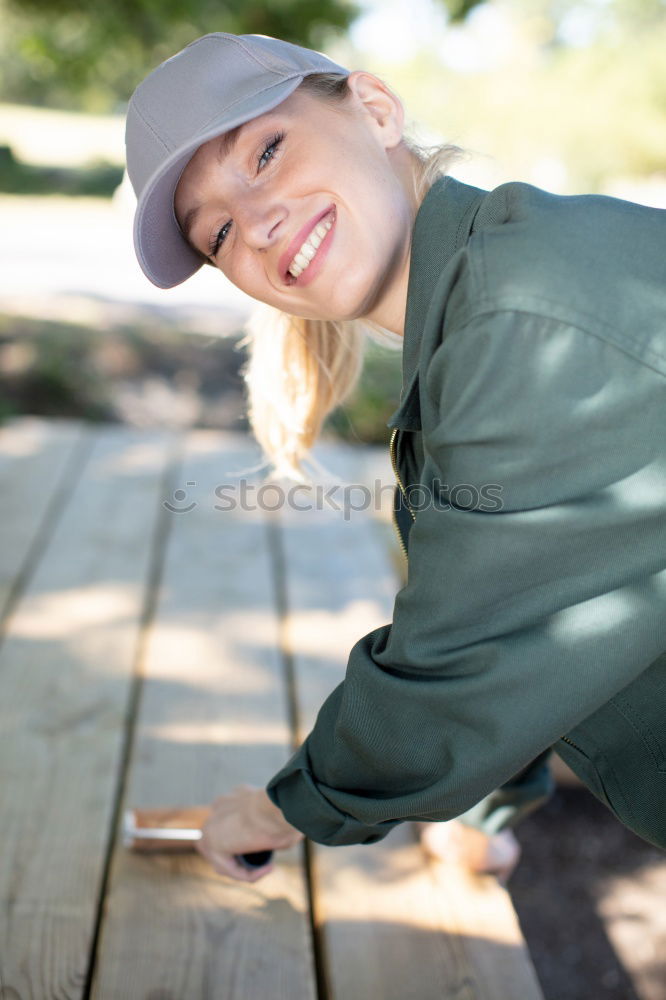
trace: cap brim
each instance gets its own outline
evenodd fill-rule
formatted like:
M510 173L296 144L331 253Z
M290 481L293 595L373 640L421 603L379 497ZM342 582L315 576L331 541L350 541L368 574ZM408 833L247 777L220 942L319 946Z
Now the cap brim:
M181 233L175 216L173 203L175 190L183 170L198 148L206 142L273 109L290 95L301 83L304 74L298 74L293 79L285 80L236 105L231 113L228 109L209 124L186 144L173 151L154 173L143 190L137 206L134 222L134 244L138 260L144 273L152 283L161 288L171 288L187 280L203 265L203 259L189 245Z

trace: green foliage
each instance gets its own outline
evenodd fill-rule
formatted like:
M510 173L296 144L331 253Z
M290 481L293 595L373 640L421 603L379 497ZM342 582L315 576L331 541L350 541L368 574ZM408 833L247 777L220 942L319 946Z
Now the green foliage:
M15 158L10 147L0 145L0 192L14 194L47 194L56 193L71 196L111 197L122 180L123 168L106 163L102 163L84 168L62 168L37 166L25 164Z
M583 12L590 10L605 14L625 25L637 27L656 24L666 16L666 0L606 0L604 7L600 6L599 0L507 0L520 11L521 16L544 19L550 22L552 41L557 39L558 26L572 11ZM463 22L468 14L489 0L439 0L446 9L450 23Z
M549 188L548 164L562 172L561 189L570 193L600 191L619 177L664 176L666 163L666 16L638 24L634 19L639 11L646 18L659 9L648 0L629 8L630 0L608 0L594 44L575 46L558 41L549 22L544 22L541 16L552 0L531 0L530 15L518 20L527 58L461 73L444 66L433 52L419 53L418 62L402 65L374 64L373 71L385 76L404 101L409 115L438 135L469 150L476 163L508 167L511 175ZM522 12L526 0L500 0ZM580 8L586 0L576 0Z
M481 4L485 0L442 0L443 5L446 9L449 19L452 23L463 21L472 10Z
M194 331L183 332L178 325L169 324L158 317L137 313L135 321L116 325L102 319L87 327L71 322L24 318L0 314L0 421L17 414L75 417L92 421L136 421L156 425L191 422L197 426L247 430L240 369L246 358L239 336L214 338Z
M354 0L153 0L0 0L0 93L3 99L98 112L122 108L138 81L157 64L200 35L210 31L268 34L321 49L333 35L345 31L360 11ZM485 2L512 4L523 20L541 24L544 44L559 45L558 27L572 11L595 11L606 24L614 24L618 32L657 26L666 16L666 0L608 0L601 6L597 0L436 0L443 6L451 23L460 22Z
M402 352L383 348L371 342L367 346L363 371L359 382L351 397L328 417L325 427L339 437L352 443L377 444L387 444L390 434L386 425L388 419L399 405L402 379Z
M331 31L346 29L358 10L349 0L265 0L261 3L242 0L94 0L0 0L0 19L4 25L0 53L0 85L4 100L32 101L43 105L106 111L126 101L140 79L155 66L194 39L210 31L265 34L321 49Z
M192 331L185 333L155 317L138 317L132 324L83 326L72 323L23 318L0 314L0 422L18 414L73 417L94 421L124 421L135 408L140 405L146 423L169 423L184 404L195 426L248 430L246 403L241 371L247 360L242 335L214 339ZM387 444L390 433L385 423L400 403L402 353L368 343L362 376L351 398L328 418L325 430L355 444ZM157 398L153 404L144 402L152 393Z
M56 416L80 417L94 421L108 419L110 415L109 400L105 382L92 360L89 348L90 338L81 330L62 324L37 324L30 321L0 316L0 420L23 413Z

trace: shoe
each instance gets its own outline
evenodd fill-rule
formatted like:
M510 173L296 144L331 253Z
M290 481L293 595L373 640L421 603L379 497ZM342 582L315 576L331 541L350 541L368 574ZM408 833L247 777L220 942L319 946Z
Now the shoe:
M515 869L520 859L521 851L520 845L512 831L508 828L496 834L488 835L455 819L446 822L434 823L418 822L414 824L417 830L422 847L428 856L435 859L460 865L475 873L496 875L501 884L505 885Z

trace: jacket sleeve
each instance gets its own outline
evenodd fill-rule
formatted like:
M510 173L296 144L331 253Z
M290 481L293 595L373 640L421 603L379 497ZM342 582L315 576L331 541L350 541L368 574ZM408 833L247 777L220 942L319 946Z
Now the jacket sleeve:
M423 438L425 461L419 503L408 541L408 580L395 599L393 622L364 635L351 649L345 679L327 698L307 739L266 788L291 823L316 842L332 845L376 842L404 819L446 820L461 814L505 782L635 678L666 648L666 396L664 376L614 344L559 321L532 314L506 311L479 316L444 338L421 377L421 411L436 414Z

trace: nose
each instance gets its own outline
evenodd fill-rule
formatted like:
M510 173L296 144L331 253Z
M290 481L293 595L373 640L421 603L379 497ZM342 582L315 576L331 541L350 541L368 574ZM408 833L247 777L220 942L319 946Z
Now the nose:
M287 216L287 211L285 206L274 200L268 202L265 197L261 198L257 197L245 201L243 205L236 213L239 231L246 245L252 249L262 251L267 250L279 240L283 224Z

